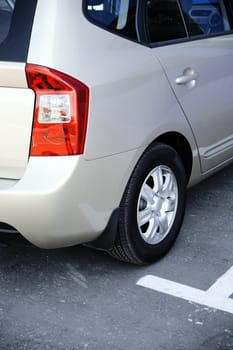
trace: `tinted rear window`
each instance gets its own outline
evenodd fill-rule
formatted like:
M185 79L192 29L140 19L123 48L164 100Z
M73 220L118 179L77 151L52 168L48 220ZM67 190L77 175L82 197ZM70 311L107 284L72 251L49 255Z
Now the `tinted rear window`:
M5 61L26 62L27 56L30 38L33 20L36 6L37 0L0 0L0 61Z

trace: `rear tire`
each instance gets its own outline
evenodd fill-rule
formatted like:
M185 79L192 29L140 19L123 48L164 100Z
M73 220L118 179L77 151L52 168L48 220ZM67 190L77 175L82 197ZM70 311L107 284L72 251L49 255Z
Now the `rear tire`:
M179 155L174 149L167 145L156 143L149 147L141 157L132 174L125 191L120 205L119 216L118 235L113 248L109 252L110 255L120 260L137 264L139 265L156 261L164 255L172 246L179 232L184 217L186 194L186 185L187 181L183 165Z

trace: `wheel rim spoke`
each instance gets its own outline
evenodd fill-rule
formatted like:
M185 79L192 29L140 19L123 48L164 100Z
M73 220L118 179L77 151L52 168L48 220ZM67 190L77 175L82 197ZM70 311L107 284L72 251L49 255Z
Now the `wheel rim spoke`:
M147 203L152 203L153 201L153 200L155 193L151 187L150 187L146 184L145 184L142 189L142 194L141 194L144 199Z
M171 174L167 174L165 178L163 189L164 192L168 192L173 190L172 189L174 184L174 176Z
M160 235L162 235L167 231L168 227L169 223L168 225L168 220L167 215L164 215L160 217L159 220L159 229Z
M151 218L150 225L150 227L149 228L145 234L146 238L149 240L153 240L158 231L159 227L159 221L157 216L154 216L152 220Z
M169 197L171 198L167 198L165 205L165 211L166 213L173 212L174 212L174 211L176 207L176 200L177 199L173 198Z
M159 166L152 174L152 175L154 182L154 190L157 191L157 192L162 190L163 188L163 175L162 170Z
M140 226L142 226L146 224L151 219L152 215L151 209L149 208L147 208L139 212L139 222Z

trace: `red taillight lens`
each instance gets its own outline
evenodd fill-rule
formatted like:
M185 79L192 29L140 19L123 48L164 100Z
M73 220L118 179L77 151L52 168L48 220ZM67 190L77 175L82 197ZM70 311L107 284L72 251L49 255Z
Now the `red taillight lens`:
M26 64L26 71L29 88L34 89L36 96L36 100L32 135L31 150L30 154L33 156L53 155L58 156L83 154L84 149L87 125L89 97L89 90L87 86L72 77L58 71L46 67L30 64Z

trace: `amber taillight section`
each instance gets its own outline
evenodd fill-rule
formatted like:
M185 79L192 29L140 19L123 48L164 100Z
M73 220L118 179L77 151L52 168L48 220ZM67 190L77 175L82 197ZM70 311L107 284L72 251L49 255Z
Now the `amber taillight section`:
M30 156L56 156L75 155L82 154L84 150L87 126L89 98L89 88L81 82L68 75L54 69L32 64L26 64L26 71L29 88L34 90L36 97L32 135Z

